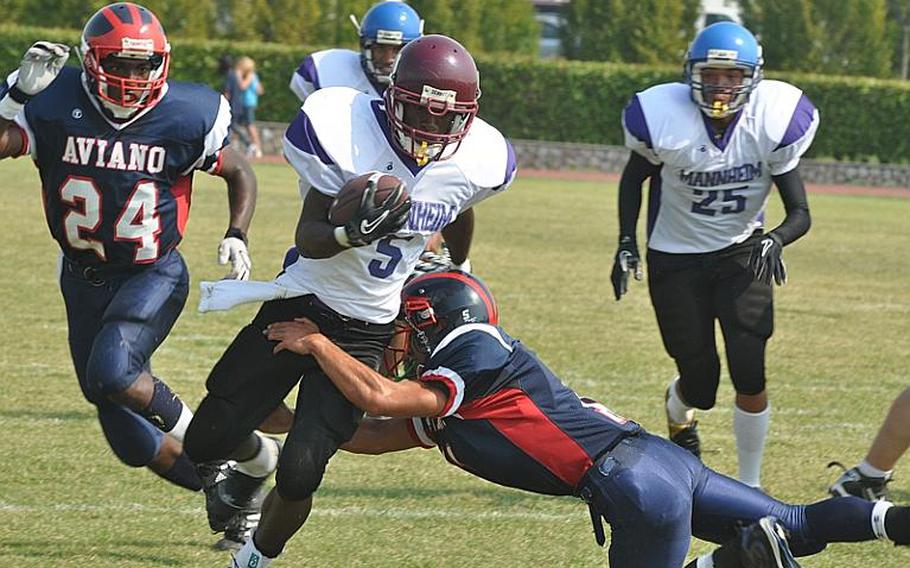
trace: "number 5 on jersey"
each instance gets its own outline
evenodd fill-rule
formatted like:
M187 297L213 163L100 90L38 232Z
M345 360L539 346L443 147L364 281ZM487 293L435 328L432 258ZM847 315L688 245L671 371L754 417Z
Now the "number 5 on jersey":
M160 220L157 213L158 190L153 181L140 181L135 186L124 207L119 213L114 228L114 240L137 242L137 248L134 255L134 263L141 264L154 262L159 256L158 236L160 232ZM63 221L66 239L71 248L92 251L102 261L106 261L107 257L103 242L90 236L98 230L102 223L101 192L93 180L89 178L70 176L60 188L61 201L73 208L65 214Z

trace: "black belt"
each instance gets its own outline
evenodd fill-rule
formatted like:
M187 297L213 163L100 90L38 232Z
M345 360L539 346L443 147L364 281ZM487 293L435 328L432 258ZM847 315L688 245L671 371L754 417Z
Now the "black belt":
M333 324L343 328L352 328L366 330L373 330L392 325L392 323L382 324L373 323L343 315L339 313L330 307L313 294L309 294L299 298L311 308L317 311L319 317Z
M79 263L64 257L63 264L65 270L70 273L89 282L94 285L100 285L105 283L109 279L123 276L140 271L152 265L115 265L99 264L95 265Z

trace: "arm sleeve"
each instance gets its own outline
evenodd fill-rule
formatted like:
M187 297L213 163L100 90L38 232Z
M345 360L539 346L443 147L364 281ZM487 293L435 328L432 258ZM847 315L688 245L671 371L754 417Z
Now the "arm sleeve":
M786 214L781 224L772 231L781 239L782 245L787 245L804 235L809 229L811 225L811 220L805 187L797 167L784 174L771 177L777 187L783 202Z
M653 149L652 137L639 97L635 94L624 110L622 116L622 124L624 132L625 146L644 157L649 162L657 166L663 162Z
M636 226L640 212L642 197L642 185L647 178L660 174L660 167L654 164L637 151L632 151L628 161L622 173L619 185L619 213L620 239L624 236L631 236L634 240L636 233Z
M230 105L224 96L220 94L218 111L210 129L205 135L202 143L203 147L201 154L182 174L185 175L196 169L212 173L216 171L220 163L222 149L230 143L231 112Z
M301 110L293 122L289 125L283 140L284 153L287 160L297 173L300 179L299 183L302 196L311 187L322 193L331 197L335 196L343 185L345 180L344 174L341 168L337 166L324 148L317 135L312 123L306 113Z
M312 56L307 56L301 63L292 76L289 87L302 102L311 94L320 88L319 85L318 74Z
M786 173L794 169L798 166L801 157L811 145L818 127L820 118L818 111L806 95L802 94L796 105L787 127L780 141L771 153L769 160L771 175L778 176Z

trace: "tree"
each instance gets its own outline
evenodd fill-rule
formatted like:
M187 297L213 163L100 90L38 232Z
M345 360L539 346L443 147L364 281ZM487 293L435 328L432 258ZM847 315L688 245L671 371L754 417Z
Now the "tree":
M817 70L821 60L820 45L817 28L813 21L813 0L745 0L741 3L744 24L757 36L762 45L766 64L773 69L808 71Z
M682 2L668 2L661 0L640 0L635 2L619 0L574 0L566 11L567 23L564 32L565 54L571 59L632 62L639 63L675 63L681 61L694 32L694 21L700 5L699 0L686 0Z
M815 0L814 17L817 22L821 41L821 72L831 74L863 75L880 77L889 76L891 69L892 47L888 41L886 21L887 8L884 0Z
M539 26L534 17L533 5L526 0L489 0L483 3L483 8L480 19L482 23L480 30L482 49L488 52L502 52L506 51L531 55L536 54L538 49Z

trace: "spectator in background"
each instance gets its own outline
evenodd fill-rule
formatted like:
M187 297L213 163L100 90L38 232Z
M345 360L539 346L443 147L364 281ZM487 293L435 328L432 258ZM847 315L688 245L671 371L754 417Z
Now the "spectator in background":
M261 142L258 130L255 125L255 111L258 104L259 96L264 93L264 89L255 70L255 63L252 58L245 56L238 59L235 69L237 84L237 89L240 94L239 109L237 123L248 132L251 143L247 145L247 156L262 157Z

